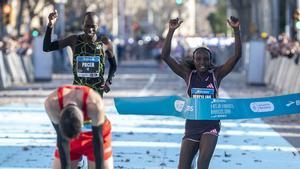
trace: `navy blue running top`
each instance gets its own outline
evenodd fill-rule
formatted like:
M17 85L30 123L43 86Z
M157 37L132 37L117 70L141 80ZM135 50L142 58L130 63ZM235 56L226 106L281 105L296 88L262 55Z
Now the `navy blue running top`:
M212 70L201 73L196 71L197 70L193 70L190 75L187 88L187 93L189 97L194 98L217 98L218 96L218 90L217 81L214 74L214 71ZM185 129L186 134L200 134L199 132L203 130L203 128L208 128L206 127L218 125L220 124L220 120L186 120ZM206 112L200 112L203 113L208 113Z

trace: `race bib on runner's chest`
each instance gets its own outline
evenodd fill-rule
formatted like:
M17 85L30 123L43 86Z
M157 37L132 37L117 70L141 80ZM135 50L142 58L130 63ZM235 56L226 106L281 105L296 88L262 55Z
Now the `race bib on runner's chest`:
M99 68L100 61L101 61L99 56L77 56L76 60L77 64L77 76L80 77L85 77L94 78L99 77L100 73Z
M213 90L215 89L201 88L192 88L191 91L192 98L214 98L215 91Z
M83 132L87 132L92 131L92 127L91 120L87 120L89 121L84 121L84 123L82 127L81 128L82 133Z

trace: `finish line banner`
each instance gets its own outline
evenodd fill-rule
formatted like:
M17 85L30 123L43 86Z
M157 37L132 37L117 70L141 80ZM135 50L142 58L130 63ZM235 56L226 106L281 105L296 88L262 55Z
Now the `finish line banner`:
M116 98L114 99L116 108L119 114L128 115L151 115L174 116L192 120L211 120L234 119L263 118L262 117L276 116L300 113L300 93L292 94L279 96L259 98L239 99L222 99L220 98L216 99L212 98L208 99L196 99L177 96L165 96L143 97L130 97Z

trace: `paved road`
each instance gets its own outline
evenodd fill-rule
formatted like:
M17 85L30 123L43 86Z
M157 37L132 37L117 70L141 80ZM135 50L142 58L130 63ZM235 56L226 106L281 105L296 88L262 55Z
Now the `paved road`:
M129 63L120 68L111 92L105 96L107 114L113 125L113 144L115 168L138 169L144 168L149 169L159 169L176 168L179 154L180 141L184 130L184 120L172 117L142 116L121 116L117 114L112 101L112 97L129 96L184 95L185 83L167 69L158 70L152 62L145 65ZM0 109L0 168L50 168L52 156L55 144L55 133L48 118L45 114L42 105L44 98L59 84L71 83L72 76L68 75L59 75L50 83L38 83L26 85L16 86L7 91L0 91L1 104ZM286 131L277 134L272 128L300 130L300 125L279 124L273 125L267 124L258 118L250 120L227 120L222 122L222 129L214 156L211 163L211 169L248 169L252 168L259 169L298 169L300 165L300 157L296 148L290 145L282 136L300 138L300 133ZM237 96L246 97L250 95L254 97L273 95L273 91L260 88L249 92L249 88L230 84L239 84L241 75L233 74L223 82L224 88L221 92L221 97Z

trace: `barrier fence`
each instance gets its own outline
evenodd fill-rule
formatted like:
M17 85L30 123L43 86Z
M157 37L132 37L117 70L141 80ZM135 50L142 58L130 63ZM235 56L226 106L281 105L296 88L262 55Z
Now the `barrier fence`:
M1 50L0 53L0 89L4 89L9 87L14 84L22 84L30 82L33 82L33 66L31 58L31 56L21 56L14 52L6 54L3 54Z
M282 93L299 93L300 91L300 65L295 63L294 59L290 59L286 57L282 56L279 56L276 58L271 59L271 56L268 52L266 55L266 71L264 80L266 84L272 87L277 91L278 91Z
M300 64L296 64L294 60L283 56L279 56L276 58L271 58L271 55L266 51L265 58L265 66L264 83L270 86L276 90L282 93L300 93ZM14 84L33 82L35 78L34 73L34 68L32 56L21 56L14 52L6 54L3 54L0 50L0 89L4 89Z

